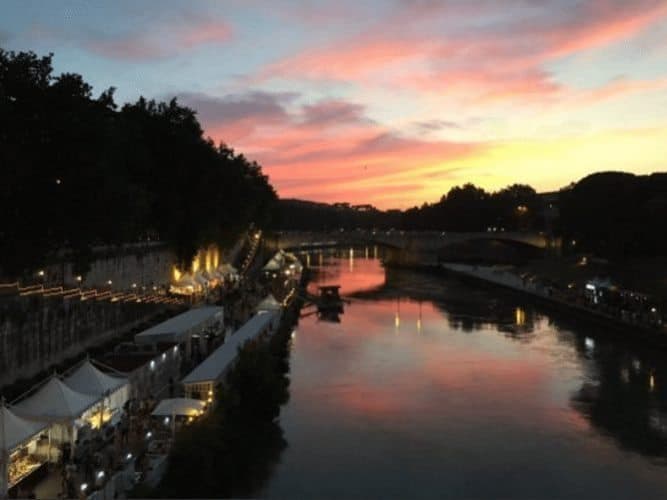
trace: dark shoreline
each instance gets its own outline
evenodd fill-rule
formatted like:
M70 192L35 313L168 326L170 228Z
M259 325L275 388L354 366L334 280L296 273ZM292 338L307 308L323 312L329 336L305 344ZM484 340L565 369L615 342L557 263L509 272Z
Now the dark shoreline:
M624 322L617 319L583 307L532 293L528 290L522 290L463 272L459 272L436 265L408 266L401 266L391 265L393 269L403 269L436 276L454 276L464 282L491 289L499 289L524 298L528 298L531 302L554 312L572 317L577 320L583 321L591 325L608 329L607 332L616 338L631 343L646 342L651 346L667 349L667 336L654 329Z

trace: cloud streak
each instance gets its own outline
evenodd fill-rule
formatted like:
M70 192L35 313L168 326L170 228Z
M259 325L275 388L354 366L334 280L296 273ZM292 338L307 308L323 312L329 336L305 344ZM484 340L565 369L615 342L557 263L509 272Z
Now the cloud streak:
M233 31L231 25L222 18L207 17L195 12L181 12L176 15L167 15L147 20L139 26L130 28L114 26L101 29L95 26L87 25L80 27L71 26L67 28L37 24L31 27L31 37L45 40L51 43L67 43L104 58L134 63L154 61L176 56L209 45L217 45L227 43L232 39Z

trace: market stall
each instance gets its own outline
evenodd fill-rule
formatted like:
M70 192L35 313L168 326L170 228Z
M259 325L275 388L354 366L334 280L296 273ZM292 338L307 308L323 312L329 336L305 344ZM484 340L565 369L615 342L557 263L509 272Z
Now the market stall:
M5 498L9 489L13 487L40 469L47 461L41 434L49 427L47 423L30 421L17 416L5 405L3 400L0 407L0 459L2 463L0 479L0 498Z
M62 444L67 443L74 444L80 431L90 428L95 415L94 410L99 403L101 398L78 392L72 389L54 374L50 379L33 393L15 405L12 410L19 416L28 420L50 424L49 433L50 446L48 455L50 461L57 461L58 455L52 453L52 448L59 449Z
M264 335L271 335L277 330L277 325L280 320L280 312L263 310L258 312L239 329L227 338L224 343L192 371L182 380L185 390L186 396L212 403L215 386L223 381L225 375L237 358L239 349L243 347L248 341L254 340Z
M201 400L189 398L172 398L162 400L153 411L151 415L158 417L170 417L174 416L181 417L196 417L202 414L202 413L207 405Z
M123 406L129 398L129 384L127 378L116 377L106 374L93 365L90 360L85 360L80 366L66 377L64 381L69 387L80 393L100 398L100 404L93 410L92 428L96 429L106 422L118 420L122 412Z
M202 288L201 284L196 281L190 274L183 274L178 281L170 286L170 292L175 294L184 295L191 295L202 292Z

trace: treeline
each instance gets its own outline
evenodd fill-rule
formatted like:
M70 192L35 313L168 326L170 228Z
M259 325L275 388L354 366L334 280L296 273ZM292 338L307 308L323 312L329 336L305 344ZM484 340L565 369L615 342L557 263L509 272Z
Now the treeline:
M8 52L0 49L0 211L0 275L17 277L49 263L63 248L72 253L79 272L84 274L90 260L92 247L158 239L169 244L182 263L189 263L198 247L211 243L224 243L233 239L252 222L262 224L266 222L276 195L260 166L222 144L218 146L205 137L194 111L175 102L157 102L144 99L118 107L114 100L114 88L109 88L96 97L92 95L92 87L78 74L53 75L52 55L40 57L31 52Z
M382 211L364 206L363 210L344 204L329 205L298 200L280 200L278 204L277 225L279 229L290 230L386 229L390 228L407 230L476 232L496 229L498 231L544 231L555 236L562 236L564 253L589 253L616 260L635 257L667 256L667 233L664 228L667 220L667 172L641 176L619 172L604 172L590 175L556 192L539 194L529 185L516 184L495 192L489 192L472 184L454 187L437 202L401 211L396 210Z
M402 222L402 212L398 210L383 211L373 208L366 209L362 211L347 204L328 204L295 199L280 199L276 205L276 215L274 219L274 227L279 230L330 231L341 229L370 228L384 229L399 228Z
M509 230L533 229L544 225L543 214L545 202L530 186L514 185L493 193L488 192L470 183L463 186L453 188L436 203L426 204L403 211L397 210L382 211L368 206L357 207L344 204L333 205L296 200L280 200L277 206L276 224L279 229L290 230L335 230L341 228L425 230L460 231L485 231L490 228Z
M543 214L544 202L531 186L515 184L495 192L490 192L469 183L462 186L453 187L438 202L412 208L404 212L402 220L402 229L419 230L438 230L464 232L473 232L486 231L490 228L509 231L537 229L544 226Z
M569 189L560 192L560 225L563 238L563 247L568 253L587 251L606 258L619 259L630 257L667 256L667 234L665 227L667 220L667 173L658 173L642 176L618 172L607 172L588 176Z

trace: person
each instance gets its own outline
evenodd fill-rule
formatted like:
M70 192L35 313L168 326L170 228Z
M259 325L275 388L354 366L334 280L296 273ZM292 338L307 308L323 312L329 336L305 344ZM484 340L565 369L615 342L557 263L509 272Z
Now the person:
M62 446L62 461L63 465L64 465L70 462L71 456L71 445L69 442L65 442Z
M121 444L125 447L128 443L129 433L129 423L128 421L129 419L127 415L123 415L120 425Z

